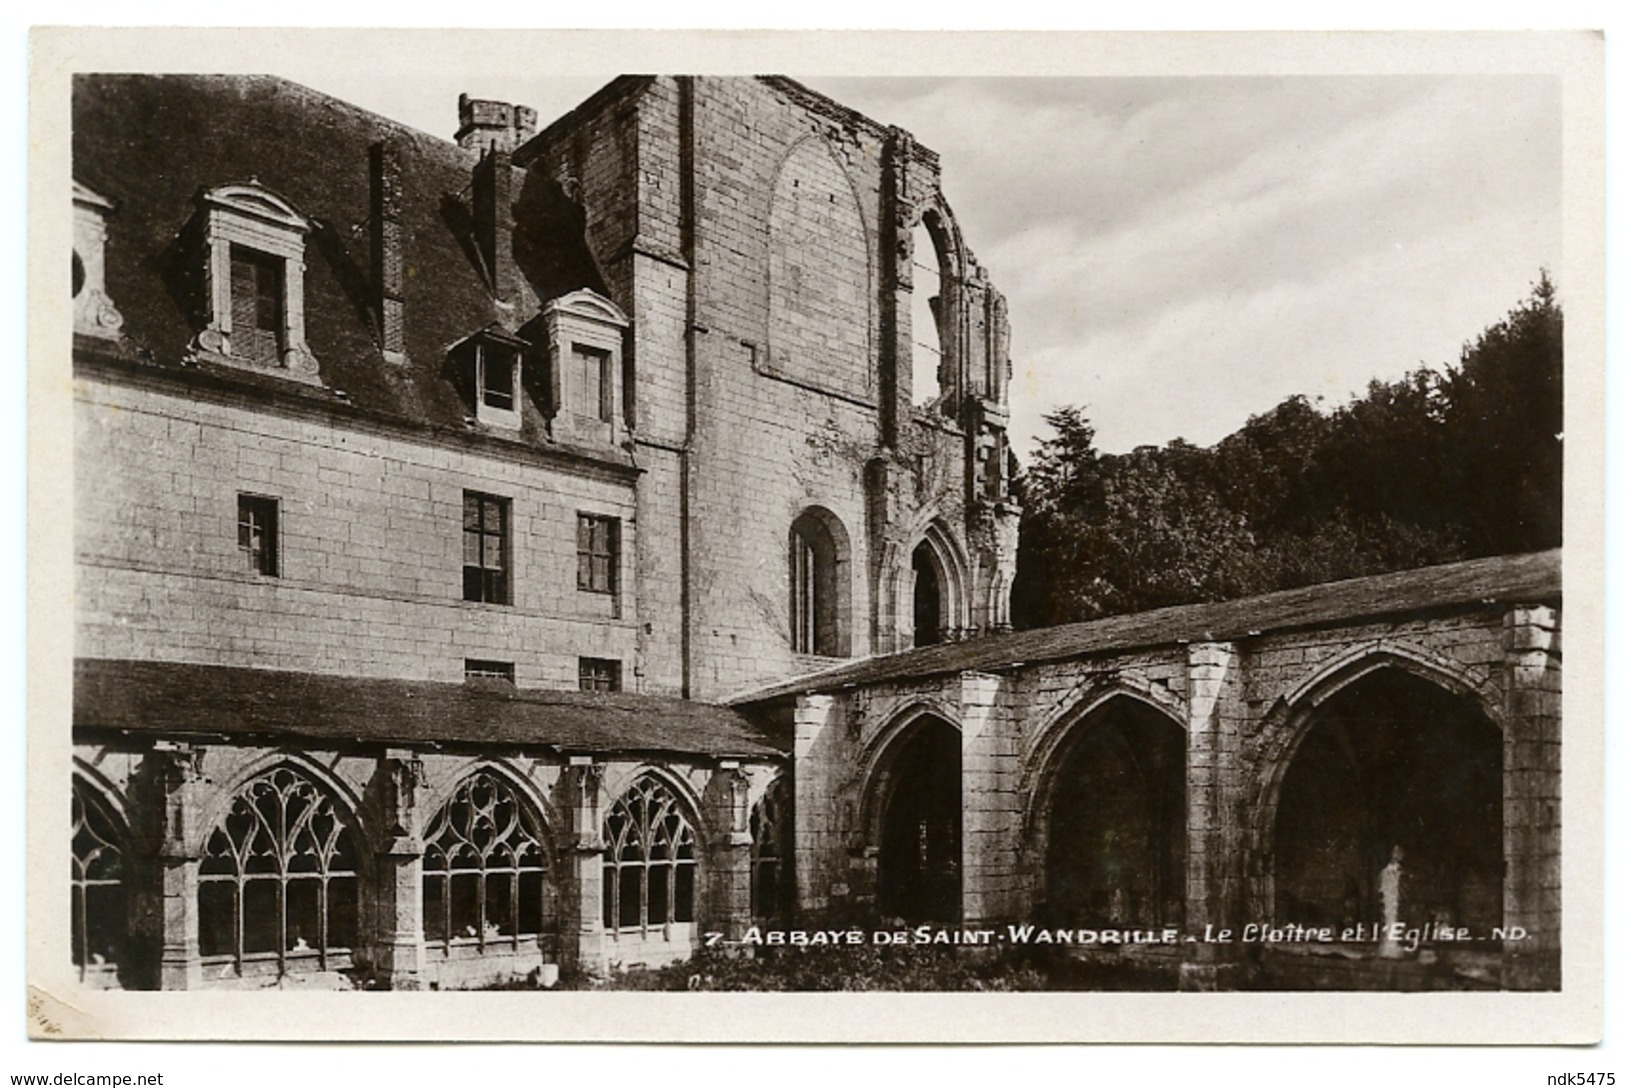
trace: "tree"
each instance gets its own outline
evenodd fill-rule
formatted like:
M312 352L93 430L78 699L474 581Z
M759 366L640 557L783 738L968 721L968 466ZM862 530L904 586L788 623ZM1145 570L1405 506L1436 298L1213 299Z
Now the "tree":
M1301 395L1290 397L1209 449L1180 440L1118 456L1094 449L1094 429L1081 411L1070 406L1044 417L1055 434L1042 442L1031 467L1016 484L1025 508L1012 610L1018 626L1038 626L1172 604L1214 600L1464 558L1553 547L1561 543L1562 445L1562 315L1551 280L1543 270L1528 299L1463 349L1459 364L1441 371L1421 367L1392 382L1372 381L1363 396L1328 414Z

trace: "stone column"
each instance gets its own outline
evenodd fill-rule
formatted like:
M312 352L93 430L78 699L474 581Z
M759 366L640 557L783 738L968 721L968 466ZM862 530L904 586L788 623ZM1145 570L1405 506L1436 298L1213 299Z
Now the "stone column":
M1241 685L1241 663L1235 645L1227 642L1201 642L1188 645L1188 695L1189 711L1186 771L1187 823L1186 930L1201 938L1209 927L1239 931L1237 910L1242 878L1233 786L1237 775L1238 726L1230 697ZM1232 990L1239 981L1238 943L1198 941L1189 946L1191 953L1181 966L1180 987L1187 990Z
M709 791L711 825L714 831L709 852L710 867L708 917L702 919L708 930L724 933L726 940L735 941L742 937L751 920L751 836L749 826L749 779L735 760L723 760L713 780L713 786Z
M967 671L960 675L960 696L962 759L962 915L965 925L971 926L1013 917L1018 883L1018 839L1020 826L1019 759L1003 677Z
M564 971L599 977L606 972L603 923L603 852L601 800L603 766L594 762L590 756L572 756L563 783L571 824L563 860L569 870L566 888L574 894L561 897L560 967Z
M831 871L844 846L837 812L839 784L832 780L836 769L833 750L837 741L833 724L836 706L833 696L805 694L798 697L794 713L794 855L797 914L819 915L830 910L832 896L844 902L850 890L843 873L832 877Z
M180 744L159 743L157 750L162 754L163 812L162 836L158 858L161 888L161 917L160 988L168 990L197 989L202 980L198 938L198 854L192 844L203 829L196 826L200 820L202 765L206 749Z
M422 782L422 763L414 751L390 748L379 761L383 825L387 832L375 861L375 882L377 907L376 972L380 983L396 990L421 990L425 955L422 919L422 861L424 852L416 793Z
M1510 989L1531 990L1557 989L1561 984L1561 831L1560 752L1562 728L1561 645L1560 614L1546 605L1521 605L1511 608L1504 618L1505 684L1503 752L1503 845L1505 864L1503 895L1503 985Z

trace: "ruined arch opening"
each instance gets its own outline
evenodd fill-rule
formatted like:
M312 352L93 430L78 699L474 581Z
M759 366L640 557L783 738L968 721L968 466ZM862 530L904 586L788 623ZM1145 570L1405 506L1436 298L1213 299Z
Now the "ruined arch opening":
M927 715L912 725L904 736L893 743L897 746L879 785L881 806L876 894L878 910L885 916L901 918L907 922L957 922L961 915L961 842L962 838L961 741L959 730L941 719Z
M922 542L913 552L912 565L914 577L913 610L914 646L926 646L944 641L944 620L945 610L943 604L945 573L938 557L928 542Z
M910 303L912 375L912 398L914 405L924 407L938 400L944 391L942 375L947 339L943 334L946 307L943 268L938 242L940 227L929 212L913 230L911 240L912 264L912 293Z
M1056 755L1048 792L1045 862L1046 912L1056 924L1126 927L1176 926L1184 922L1186 829L1185 731L1165 714L1131 698L1113 698L1079 722Z
M1398 669L1382 669L1350 685L1318 706L1282 778L1274 823L1274 917L1280 923L1344 927L1383 918L1379 878L1397 846L1403 853L1399 889L1399 920L1409 926L1438 921L1484 934L1502 922L1502 742L1497 726L1469 699Z

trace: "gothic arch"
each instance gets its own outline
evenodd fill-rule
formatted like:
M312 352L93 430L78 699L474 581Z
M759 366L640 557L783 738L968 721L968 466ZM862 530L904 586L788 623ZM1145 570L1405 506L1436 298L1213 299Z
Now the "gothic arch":
M1413 689L1453 700L1454 711L1438 720L1459 731L1481 728L1484 741L1495 740L1472 749L1478 755L1461 765L1494 764L1496 780L1487 790L1495 807L1500 803L1506 733L1497 684L1486 674L1463 666L1417 646L1397 643L1377 643L1353 648L1316 668L1277 700L1262 722L1258 760L1260 771L1251 799L1252 815L1246 839L1251 907L1261 917L1273 917L1286 907L1279 900L1283 844L1279 840L1284 787L1295 768L1307 755L1306 741L1323 721L1335 721L1345 698L1372 698L1373 686L1387 677L1416 685ZM1375 743L1382 734L1355 730L1348 735L1365 744ZM1360 873L1353 873L1354 896L1369 896ZM1412 743L1423 743L1440 733L1415 734ZM1381 783L1395 780L1380 775L1367 781ZM1370 811L1391 812L1390 808L1380 807ZM1499 828L1492 832L1500 845Z
M1323 663L1277 699L1262 722L1260 732L1262 774L1255 798L1261 828L1272 827L1281 779L1314 720L1314 710L1337 694L1359 681L1384 670L1396 670L1429 682L1470 702L1504 733L1504 722L1499 691L1490 678L1415 645L1385 642L1354 647Z
M929 562L937 581L937 603L939 622L944 641L965 631L972 626L972 579L969 558L961 543L943 518L928 512L916 521L909 548L888 550L887 567L882 578L884 598L890 605L894 639L898 649L906 649L917 644L915 628L916 561L921 558Z
M928 697L917 697L891 715L863 747L857 760L858 772L855 779L859 786L860 800L857 827L864 846L873 847L879 843L879 828L893 762L908 734L919 727L927 719L937 719L962 732L962 724L956 711L944 700Z
M116 823L118 832L123 842L128 848L146 853L150 845L145 842L145 836L138 836L129 816L131 808L126 792L118 786L96 766L76 754L72 761L72 774L75 781L82 783L87 790L97 795L97 799Z
M962 911L963 803L962 741L960 724L919 704L902 711L873 741L863 786L860 822L864 837L864 855L874 859L875 905L883 915L911 922L958 920Z
M709 849L710 841L714 838L706 821L704 801L686 779L657 764L643 763L634 766L612 784L606 780L601 795L604 803L600 806L601 820L638 780L646 778L654 780L671 792L677 801L682 814L694 831L696 839L696 850L703 853Z
M417 807L421 819L431 817L441 809L467 780L483 771L499 779L516 794L522 804L529 808L546 833L550 853L557 852L556 834L561 825L555 807L511 761L500 757L485 757L475 756L462 763L453 774L437 776L442 784L427 790L420 796Z
M875 256L870 226L857 188L836 150L817 133L805 136L790 147L773 175L767 221L767 274L765 278L767 325L767 370L792 381L869 404L875 393L873 354Z
M1055 768L1056 757L1078 730L1087 727L1100 711L1118 700L1126 700L1141 704L1163 715L1182 730L1188 732L1189 709L1185 700L1167 689L1133 676L1119 676L1103 682L1078 685L1051 710L1025 747L1022 760L1021 791L1025 799L1024 833L1032 837L1037 831L1036 823Z
M1075 690L1042 726L1023 760L1022 791L1026 797L1021 850L1036 881L1037 898L1064 923L1167 924L1183 916L1184 886L1187 717L1183 701L1142 681L1116 679ZM1113 893L1103 902L1089 903L1108 885ZM1103 883L1101 872L1116 873Z
M189 848L202 853L215 829L225 820L242 790L256 779L285 766L308 778L332 800L349 829L356 837L363 872L371 872L372 858L376 850L376 833L361 816L366 810L358 793L347 782L301 751L279 750L262 755L237 772L229 783L214 790L205 804L197 825L190 830Z

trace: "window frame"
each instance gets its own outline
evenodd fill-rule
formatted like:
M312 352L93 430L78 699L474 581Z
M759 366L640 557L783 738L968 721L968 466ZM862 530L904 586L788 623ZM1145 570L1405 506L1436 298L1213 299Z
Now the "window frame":
M117 977L122 965L118 956L94 964L91 956L101 954L92 948L93 939L104 926L120 944L110 951L129 950L129 857L123 832L111 808L92 789L82 785L76 776L71 787L72 806L70 911L71 925L70 953L81 983L97 977Z
M612 693L622 691L623 662L619 659L591 657L579 657L578 662L578 679L581 692L591 693Z
M343 809L328 788L297 766L281 762L249 780L233 792L229 806L207 834L199 859L195 897L200 926L213 911L204 898L223 886L231 898L229 949L203 953L204 938L200 931L200 959L204 965L231 964L240 976L248 964L275 962L279 977L313 961L320 972L349 966L355 949L364 942L363 901L367 876L361 835L352 815ZM312 884L316 886L317 933L315 945L289 948L289 891ZM250 889L272 888L277 948L272 952L248 949ZM338 943L344 933L335 934L333 883L349 881L353 913L347 920L353 927L351 944ZM271 804L271 819L260 805ZM248 830L239 836L232 829L244 827ZM250 816L233 824L233 816Z
M505 948L517 952L532 945L545 952L559 922L552 850L545 823L511 784L488 768L480 768L464 778L425 824L421 903L425 945L449 957L462 948L483 956L490 949ZM456 881L472 877L476 883L475 934L468 936L452 933L456 912ZM510 932L502 934L490 915L492 877L506 877ZM431 926L431 904L434 900L431 882L439 882L439 933ZM453 864L460 857L477 862L472 867ZM534 926L527 930L525 921L529 907ZM527 884L534 889L534 900L526 893ZM468 817L458 826L458 814ZM490 795L482 801L480 790Z
M699 862L701 846L694 822L675 790L657 777L646 773L636 778L608 809L603 821L603 925L610 935L637 933L646 937L655 928L670 937L673 927L697 923L701 874ZM665 918L651 919L650 872L665 870ZM627 873L636 873L639 917L630 924L620 911ZM686 888L679 872L687 872ZM651 856L662 851L665 857Z
M203 328L193 340L193 352L208 362L274 374L310 384L321 384L318 363L306 342L304 303L305 245L315 226L281 196L256 183L224 185L200 194L197 218L202 239L202 261L206 284ZM275 262L281 270L278 288L281 325L275 359L265 360L243 349L241 335L234 344L235 320L234 251L256 254L265 262Z
M505 497L464 488L462 525L463 555L463 601L470 603L509 606L513 603L512 538L512 500ZM485 561L488 555L486 540L496 538L500 567L491 567ZM496 532L489 531L484 518L489 504L499 511L500 523ZM473 531L480 540L478 552L481 562L476 564L469 563L469 535ZM478 515L477 524L471 528L469 523L470 501L477 504ZM479 595L473 595L470 577L472 571L479 571ZM494 571L498 577L493 579L490 573Z
M261 578L282 578L282 564L280 502L278 497L239 491L237 516L239 553L249 555L248 570ZM259 528L264 545L256 555L250 544L244 541L245 529L252 533L254 525L253 521L245 521L245 513L251 517L255 514L270 516Z
M578 511L577 519L577 591L612 596L616 596L620 593L621 519L617 516ZM604 542L600 550L593 530L601 525L604 530ZM600 578L599 560L602 560L603 577Z

